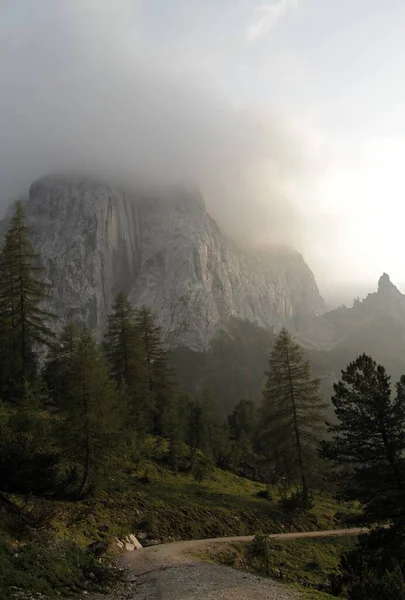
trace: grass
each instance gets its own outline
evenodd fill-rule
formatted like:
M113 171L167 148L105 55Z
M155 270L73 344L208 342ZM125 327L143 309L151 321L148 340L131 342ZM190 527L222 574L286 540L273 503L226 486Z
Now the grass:
M255 534L259 532L270 533L334 528L347 525L356 516L356 506L339 505L328 495L316 495L314 508L307 511L286 511L278 502L276 491L272 491L272 500L257 497L257 493L265 488L262 484L247 480L225 471L215 470L211 478L198 487L191 475L175 473L164 466L149 461L127 474L125 482L119 481L111 482L112 489L84 502L75 503L63 502L54 502L53 507L56 511L54 526L58 536L85 544L97 539L97 530L102 525L109 527L109 536L118 536L132 532L143 531L150 537L166 541Z
M302 597L306 600L327 600L333 598L329 594L319 591L315 588L328 585L330 574L337 573L340 557L347 551L353 548L357 540L355 536L343 536L335 538L323 538L288 540L269 540L268 547L267 572L268 576L288 584L292 584L302 592ZM202 558L237 568L254 572L265 576L264 560L253 553L253 543L239 543L235 544L221 544L213 546Z
M88 544L102 539L106 541L132 533L145 532L148 537L167 541L245 535L249 534L327 529L345 526L356 518L358 508L353 505L339 505L328 495L316 495L314 507L308 511L282 509L276 489L271 489L271 501L256 495L265 489L264 485L218 469L199 487L189 472L176 473L166 466L167 443L158 439L150 439L149 459L141 461L136 468L129 460L116 469L117 475L111 478L108 489L83 501L75 502L53 500L41 502L53 513L48 539L35 544L38 549L37 557L32 554L29 543L25 545L18 542L18 536L9 532L0 546L0 598L8 596L2 591L13 579L18 582L17 587L51 595L53 590L66 586L69 579L77 589L82 589L89 571L87 553L83 551ZM55 562L48 560L53 547L58 547ZM27 558L15 561L15 544L19 545L18 554ZM117 546L111 543L110 552L118 552ZM68 557L63 561L58 560L63 554ZM31 565L28 573L25 569L24 564ZM0 535L5 530L0 522ZM1 573L8 573L6 579Z
M73 593L85 590L99 591L115 581L117 573L102 566L89 554L75 544L45 538L18 542L6 536L2 536L0 543L0 598L10 599L24 592L33 597L42 594L47 598L70 597Z

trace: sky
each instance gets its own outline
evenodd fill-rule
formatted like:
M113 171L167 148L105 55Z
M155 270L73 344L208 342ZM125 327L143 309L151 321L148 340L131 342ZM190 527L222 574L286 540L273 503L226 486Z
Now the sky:
M405 281L405 254L402 241L405 219L405 36L405 2L401 0L151 0L0 0L0 212L37 177L62 170L94 172L130 183L141 179L197 186L202 190L209 210L226 232L257 246L291 245L303 253L325 294L340 286L374 286L384 270L394 282Z

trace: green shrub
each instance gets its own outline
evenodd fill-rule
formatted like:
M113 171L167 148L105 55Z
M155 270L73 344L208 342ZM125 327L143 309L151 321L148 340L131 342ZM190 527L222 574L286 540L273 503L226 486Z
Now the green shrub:
M34 594L41 593L53 598L61 593L68 594L74 590L87 589L99 589L102 584L117 577L116 572L98 562L89 552L81 549L73 543L39 539L22 544L0 541L0 598L10 598L10 590L14 588Z

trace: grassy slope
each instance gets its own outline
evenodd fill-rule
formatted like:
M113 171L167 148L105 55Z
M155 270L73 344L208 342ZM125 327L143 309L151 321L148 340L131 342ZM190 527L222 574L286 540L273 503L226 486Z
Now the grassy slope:
M143 465L139 470L127 475L125 481L112 482L116 489L85 502L75 503L62 502L53 504L57 512L54 523L58 536L84 544L97 539L97 528L107 524L110 536L145 530L149 537L158 538L164 541L253 534L259 532L271 532L324 529L347 525L356 513L355 507L346 505L339 506L332 498L325 495L316 497L315 507L307 512L286 512L278 503L277 491L273 491L273 501L256 497L257 492L264 489L263 485L220 470L215 471L211 479L198 486L190 475L173 473L163 466L150 462Z
M355 507L345 505L340 506L329 496L317 496L315 507L308 512L285 512L278 503L277 491L272 489L273 501L256 497L257 492L264 489L263 485L217 469L210 479L204 482L200 488L189 474L176 473L168 469L163 460L167 449L163 448L154 456L155 460L144 461L136 470L128 463L126 473L110 481L110 489L84 501L77 502L59 501L45 502L46 506L54 513L51 526L51 543L42 547L36 541L37 553L33 552L33 546L21 544L18 551L20 560L14 559L17 535L4 536L4 543L0 545L0 593L13 581L17 581L20 588L49 594L52 588L65 591L69 586L69 580L75 582L79 588L85 584L85 574L94 569L83 555L76 556L76 550L70 543L83 547L92 542L143 531L150 537L168 541L178 539L195 539L211 537L243 535L264 532L323 529L344 526L356 515ZM51 561L53 543L62 544L56 552L57 560ZM102 525L108 528L104 538L100 537L99 529ZM7 579L2 579L2 571L8 573ZM0 535L6 529L0 524ZM74 568L78 563L82 564L79 570Z
M356 538L349 536L344 536L340 538L285 540L286 541L272 540L269 556L269 576L279 580L281 572L285 583L295 584L302 593L305 600L320 600L333 598L329 595L303 586L302 584L318 585L328 583L328 574L336 572L341 555L356 544ZM208 554L202 557L226 565L263 574L263 564L249 555L249 544L221 544L220 546L211 548Z

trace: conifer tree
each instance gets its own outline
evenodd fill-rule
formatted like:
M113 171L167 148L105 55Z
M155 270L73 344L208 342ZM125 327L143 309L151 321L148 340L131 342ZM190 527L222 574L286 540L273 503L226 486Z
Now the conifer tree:
M255 403L250 400L241 400L235 407L231 414L229 415L228 420L231 436L235 441L239 441L242 437L246 437L252 440L257 428L258 411Z
M319 395L320 382L316 379L312 379L309 362L304 360L302 349L284 327L279 334L270 357L260 414L260 433L264 452L268 461L278 464L279 475L288 477L290 481L300 482L302 496L305 506L309 501L309 489L311 481L311 474L318 457L318 445L322 432L325 406Z
M203 413L201 403L193 398L190 403L188 414L188 419L185 440L191 451L190 454L190 459L192 462L198 449L202 449L204 446L204 430Z
M379 365L364 353L342 371L341 380L334 385L334 395L332 400L338 420L337 424L330 424L328 429L333 439L323 442L323 454L336 469L341 490L345 497L359 499L364 503L366 519L373 523L403 516L404 512L403 505L405 498L405 375L396 385L396 395L392 397L390 379L383 366Z
M218 405L213 395L209 389L205 388L202 393L200 402L201 406L201 425L202 429L201 436L201 445L200 449L211 454L212 458L217 458L218 440L221 425L218 412Z
M119 406L116 389L109 378L109 371L103 354L87 329L78 329L68 326L62 334L59 349L54 351L53 360L58 367L60 386L57 396L61 420L60 441L64 457L78 469L77 496L82 496L99 483L103 483L111 470L111 459L120 447L122 427L122 406Z
M164 348L162 340L162 332L161 327L157 325L151 310L147 306L142 306L137 312L137 324L141 337L149 391L152 399L154 412L154 433L161 435L165 435L170 420L168 414L173 412L173 403L176 402L177 388L174 378L174 373L168 362L168 353Z
M44 309L43 304L48 296L49 288L43 281L43 270L39 265L39 256L34 252L30 239L29 229L25 223L25 215L22 203L18 203L0 253L0 313L1 371L3 386L13 387L17 398L22 395L25 382L33 378L36 372L36 348L50 342L52 335L47 323L52 316ZM6 395L10 398L14 393L7 389Z
M145 433L150 425L150 421L152 417L150 403L151 393L149 389L148 373L146 365L146 358L139 329L136 322L136 312L123 292L120 292L116 298L112 311L108 318L108 326L104 340L104 345L111 372L117 386L121 388L122 394L128 398L128 427L140 433Z

